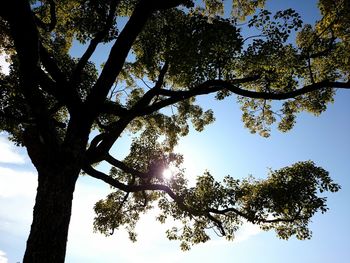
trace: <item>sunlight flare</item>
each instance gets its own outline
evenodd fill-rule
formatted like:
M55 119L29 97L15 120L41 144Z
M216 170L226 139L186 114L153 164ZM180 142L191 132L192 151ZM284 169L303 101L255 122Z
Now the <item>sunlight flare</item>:
M175 174L177 172L177 168L171 165L170 166L164 169L162 174L164 179L167 180L173 179L172 178Z

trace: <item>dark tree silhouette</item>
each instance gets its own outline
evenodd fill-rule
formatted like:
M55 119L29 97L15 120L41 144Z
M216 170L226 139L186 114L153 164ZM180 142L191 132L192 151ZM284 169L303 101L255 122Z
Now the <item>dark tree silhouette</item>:
M172 152L179 138L187 134L190 122L198 132L214 120L212 110L204 111L195 101L198 95L215 94L218 100L237 95L242 107L244 124L250 131L268 137L270 125L276 122L276 115L281 116L277 128L286 132L293 127L297 113L305 110L319 115L333 99L336 89L350 88L349 77L349 1L318 1L323 18L314 25L302 25L301 17L290 8L272 15L267 9L253 15L246 25L259 31L259 35L243 38L237 21L255 13L256 7L262 7L265 1L241 0L233 2L232 17L223 16L223 1L163 0L45 0L39 1L14 0L2 2L0 10L0 50L8 56L11 64L9 75L0 74L0 129L6 132L14 143L24 146L38 173L38 187L31 229L23 262L64 262L74 188L80 172L113 186L113 192L94 206L97 214L94 228L108 235L121 225L127 225L131 239L135 239L134 227L140 214L151 208L151 204L157 204L160 209L159 221L164 222L168 216L182 221L184 225L181 231L175 228L167 232L168 238L182 240L181 249L188 249L190 245L209 240L206 228L213 228L230 240L243 219L259 225L265 230L274 229L282 239L295 235L301 239L310 237L308 224L314 212L327 210L325 198L319 195L324 191L336 192L340 187L332 181L326 171L311 162L301 162L270 173L266 180L237 180L229 176L219 184L209 172L198 177L195 187L188 187L181 168L182 156ZM110 149L124 132L136 134L128 156L122 161L112 156ZM99 70L90 59L99 44L112 43L108 58ZM69 52L72 45L78 43L86 50L80 58L72 58ZM178 167L170 181L163 178L162 171L170 166ZM112 167L109 174L99 171L96 165L104 160ZM288 37L292 31L298 31L296 42L292 44ZM275 109L274 100L282 100L281 109ZM93 130L94 138L88 140Z

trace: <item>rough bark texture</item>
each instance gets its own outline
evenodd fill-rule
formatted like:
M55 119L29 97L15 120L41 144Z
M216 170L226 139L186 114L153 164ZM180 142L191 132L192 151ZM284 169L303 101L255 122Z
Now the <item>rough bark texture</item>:
M31 227L30 235L27 242L27 246L24 258L23 263L41 262L60 263L64 262L66 249L67 238L72 206L73 194L76 181L78 177L79 171L69 170L71 171L57 170L57 165L55 169L44 171L39 171L39 181L33 215L33 221Z
M41 137L39 132L35 129L27 129L24 138L26 148L30 157L38 172L38 186L33 215L33 219L25 253L23 263L39 263L43 262L58 263L63 263L65 259L66 246L72 206L73 195L77 179L79 175L82 163L84 150L87 142L87 136L76 137L68 147L64 147L60 144L54 145L55 140L47 142Z

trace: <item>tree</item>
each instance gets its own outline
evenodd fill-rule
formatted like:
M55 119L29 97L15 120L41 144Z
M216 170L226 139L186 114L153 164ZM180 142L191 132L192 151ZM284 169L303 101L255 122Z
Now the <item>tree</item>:
M186 250L193 244L209 240L207 228L216 229L219 234L231 240L243 219L259 225L264 230L274 229L280 238L288 238L293 235L301 239L310 238L308 224L313 214L327 211L326 198L320 195L324 191L336 192L341 187L333 182L326 171L311 161L297 163L282 169L270 172L266 180L247 179L238 180L228 176L220 183L208 172L198 177L195 187L188 187L184 173L181 168L182 156L172 152L180 137L187 135L190 121L198 132L215 119L212 110L204 111L195 101L198 95L215 94L218 101L236 95L242 107L244 124L251 131L267 137L271 125L280 117L278 127L282 132L293 128L297 112L306 111L319 115L332 100L337 88L349 88L349 2L340 0L318 2L323 18L314 25L303 25L300 16L290 9L272 14L265 9L253 16L257 7L263 7L265 1L242 0L233 1L232 16L224 15L224 1L212 0L199 1L185 0L142 0L56 1L52 0L34 1L17 0L2 4L0 26L1 30L0 47L11 58L10 75L1 74L0 127L16 144L25 146L38 174L38 188L31 229L23 262L64 262L74 186L81 173L103 181L112 187L112 193L96 204L95 229L108 235L122 225L126 226L132 240L136 238L134 227L140 215L156 204L160 209L159 221L164 222L168 216L183 222L182 231L175 227L167 232L168 239L181 239L181 248ZM111 156L111 147L125 133L133 133L135 137L131 145L129 154L123 161ZM90 59L98 45L113 42L108 58L99 70ZM238 22L248 15L253 15L246 25L260 32L255 36L243 38ZM70 56L69 49L75 42L80 42L86 50L79 59ZM109 174L99 171L96 165L105 160L112 167ZM162 172L170 166L174 171L171 179L163 178ZM293 30L299 31L295 44L290 42L289 36Z

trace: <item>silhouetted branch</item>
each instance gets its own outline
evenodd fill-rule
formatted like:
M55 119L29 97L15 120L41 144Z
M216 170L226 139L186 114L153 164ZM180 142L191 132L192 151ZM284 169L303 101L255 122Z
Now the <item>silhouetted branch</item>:
M121 190L127 192L139 192L148 190L155 191L162 191L168 194L174 201L179 202L181 198L176 195L168 186L160 184L147 184L131 185L127 185L111 177L104 173L97 170L90 166L85 166L83 169L84 173L85 172L89 175L95 178L103 181L108 184Z
M160 101L150 106L139 112L139 116L144 116L161 109L165 107L190 98L195 96L208 94L217 92L225 89L230 91L235 94L246 97L252 98L274 100L283 100L293 98L307 93L325 88L337 88L350 89L350 82L332 82L327 80L307 85L302 88L293 91L277 93L269 92L259 92L242 89L237 85L244 83L253 81L257 79L257 76L252 78L238 79L233 81L215 80L209 80L190 90L184 91L179 91L167 90L163 89L158 92L161 95L167 96L168 98Z
M142 178L147 178L151 176L149 174L138 171L128 166L122 162L118 160L109 154L107 154L104 159L109 163L114 166L120 169L125 172L137 177Z
M165 76L168 70L169 66L167 62L166 62L160 70L158 78L153 88L152 88L147 92L146 92L140 100L134 105L130 111L133 112L135 112L144 108L149 105L149 104L155 96L159 95L159 91L160 91L164 83Z
M163 108L177 103L195 96L215 93L222 90L228 90L235 94L251 98L270 100L283 100L296 97L307 93L325 88L339 88L350 89L350 82L332 82L327 80L307 85L302 88L293 91L277 93L271 92L259 92L243 89L238 86L242 84L255 81L259 79L259 76L253 76L229 81L221 80L209 80L189 90L183 91L177 91L158 88L154 88L147 92L133 108L129 110L117 106L116 110L121 110L125 117L110 125L110 129L107 133L100 137L98 146L94 149L92 147L89 154L91 157L91 161L100 161L104 155L108 152L116 140L124 129L135 117L148 115ZM167 98L154 103L152 105L148 105L149 101L156 95L161 95L167 97ZM130 112L126 114L128 110Z
M207 213L206 216L212 221L213 221L216 226L219 230L221 235L224 236L226 236L226 232L223 226L221 221L213 216L209 213Z
M129 123L134 119L128 115L126 117L119 120L109 125L107 131L98 135L92 140L89 148L86 155L87 159L90 164L102 161L108 152L120 135L125 129Z
M101 113L114 115L117 116L123 116L128 113L129 110L122 106L116 102L110 101L105 101L101 108Z
M99 31L96 35L90 42L89 46L88 47L80 59L74 70L70 81L71 85L74 85L79 81L81 72L86 65L91 56L94 52L99 43L105 38L113 24L115 14L118 4L119 6L120 0L111 0L110 3L110 8L103 30Z
M63 102L71 110L79 108L81 104L81 100L77 90L75 86L68 85L66 76L61 70L52 56L41 43L39 46L40 54L40 58L43 65L52 78L56 81L60 88L56 88L56 91L55 91L57 99Z
M231 207L230 208L222 209L223 210L215 209L208 209L209 212L212 213L223 215L227 214L232 212L244 218L250 222L255 223L269 223L288 222L292 222L296 220L303 220L308 218L300 217L299 214L300 216L300 211L292 218L278 218L266 219L259 217L254 216L256 215L249 215L242 212L235 208Z
M148 190L153 191L161 191L166 193L171 198L172 198L181 209L188 212L194 216L202 216L206 217L212 221L218 229L223 236L227 235L220 219L216 218L213 214L227 216L232 213L233 213L245 219L250 222L260 224L265 223L292 222L296 220L304 220L308 218L300 217L300 211L292 218L278 218L266 219L253 215L249 215L240 211L235 208L228 208L220 210L212 208L201 210L197 208L193 208L188 206L184 203L184 199L180 196L176 195L168 186L160 184L151 184L149 183L136 185L132 184L128 185L124 184L117 180L95 169L90 166L86 166L83 170L88 174L93 177L100 180L104 181L110 185L128 193L133 192L143 192ZM113 163L118 165L118 168L122 167L121 169L134 175L141 174L133 169L125 166L124 164L120 164L118 160L117 162L113 159Z
M93 108L94 110L91 114L93 115L98 114L98 111L103 103L109 91L123 67L124 63L134 41L143 28L152 12L154 11L149 4L149 1L141 0L136 6L129 20L119 35L112 48L110 54L100 75L87 98L87 102L88 108Z

